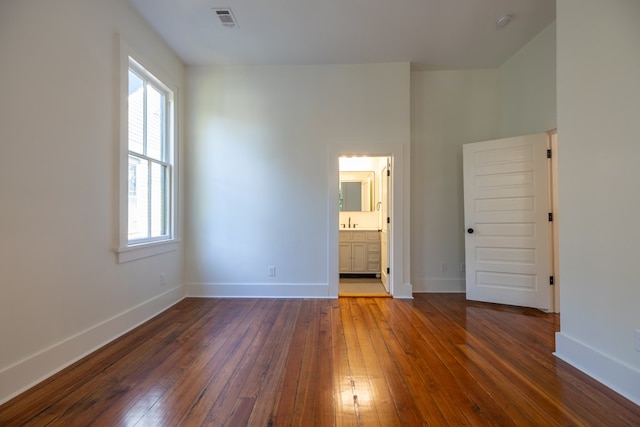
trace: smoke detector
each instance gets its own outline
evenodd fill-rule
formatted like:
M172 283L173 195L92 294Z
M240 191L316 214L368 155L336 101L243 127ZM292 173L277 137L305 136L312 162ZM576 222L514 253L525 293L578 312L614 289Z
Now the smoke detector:
M513 16L508 14L506 14L498 17L496 21L496 27L498 28L502 28L509 24Z
M214 12L215 12L217 17L224 27L231 28L238 26L235 18L230 8L213 8Z

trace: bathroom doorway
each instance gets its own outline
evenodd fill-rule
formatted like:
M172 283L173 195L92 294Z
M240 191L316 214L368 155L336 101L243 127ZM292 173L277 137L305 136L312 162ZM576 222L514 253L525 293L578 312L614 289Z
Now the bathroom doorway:
M391 157L355 156L340 156L339 161L339 198L338 202L339 226L338 248L339 256L339 274L338 297L391 297L389 267L390 263L389 238L391 230L390 224L391 178Z

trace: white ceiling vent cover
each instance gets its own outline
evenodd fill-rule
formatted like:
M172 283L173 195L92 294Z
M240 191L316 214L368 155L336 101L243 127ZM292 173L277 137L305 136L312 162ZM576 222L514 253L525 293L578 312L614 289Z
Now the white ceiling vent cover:
M223 26L230 28L237 27L237 22L231 10L227 8L225 9L215 8L213 9Z

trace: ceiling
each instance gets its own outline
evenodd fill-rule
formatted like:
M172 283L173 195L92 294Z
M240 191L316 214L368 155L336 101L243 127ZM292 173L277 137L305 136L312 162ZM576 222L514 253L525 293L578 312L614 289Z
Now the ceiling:
M449 69L494 68L503 63L555 19L555 0L256 0L128 0L188 65L305 65L407 62L420 69ZM237 23L233 28L224 27L215 13L214 8L230 8ZM498 29L495 19L504 14L512 14L512 21L506 26Z

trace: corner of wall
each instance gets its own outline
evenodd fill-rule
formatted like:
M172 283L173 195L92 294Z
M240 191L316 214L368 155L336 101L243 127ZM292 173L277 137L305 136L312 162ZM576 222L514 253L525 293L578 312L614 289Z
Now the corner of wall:
M7 367L0 372L0 405L100 348L174 305L185 297L184 286L179 286L112 317L56 344Z
M562 332L556 333L556 350L554 355L593 378L625 397L637 404L640 405L640 372L629 366L604 354L593 348L569 336Z

